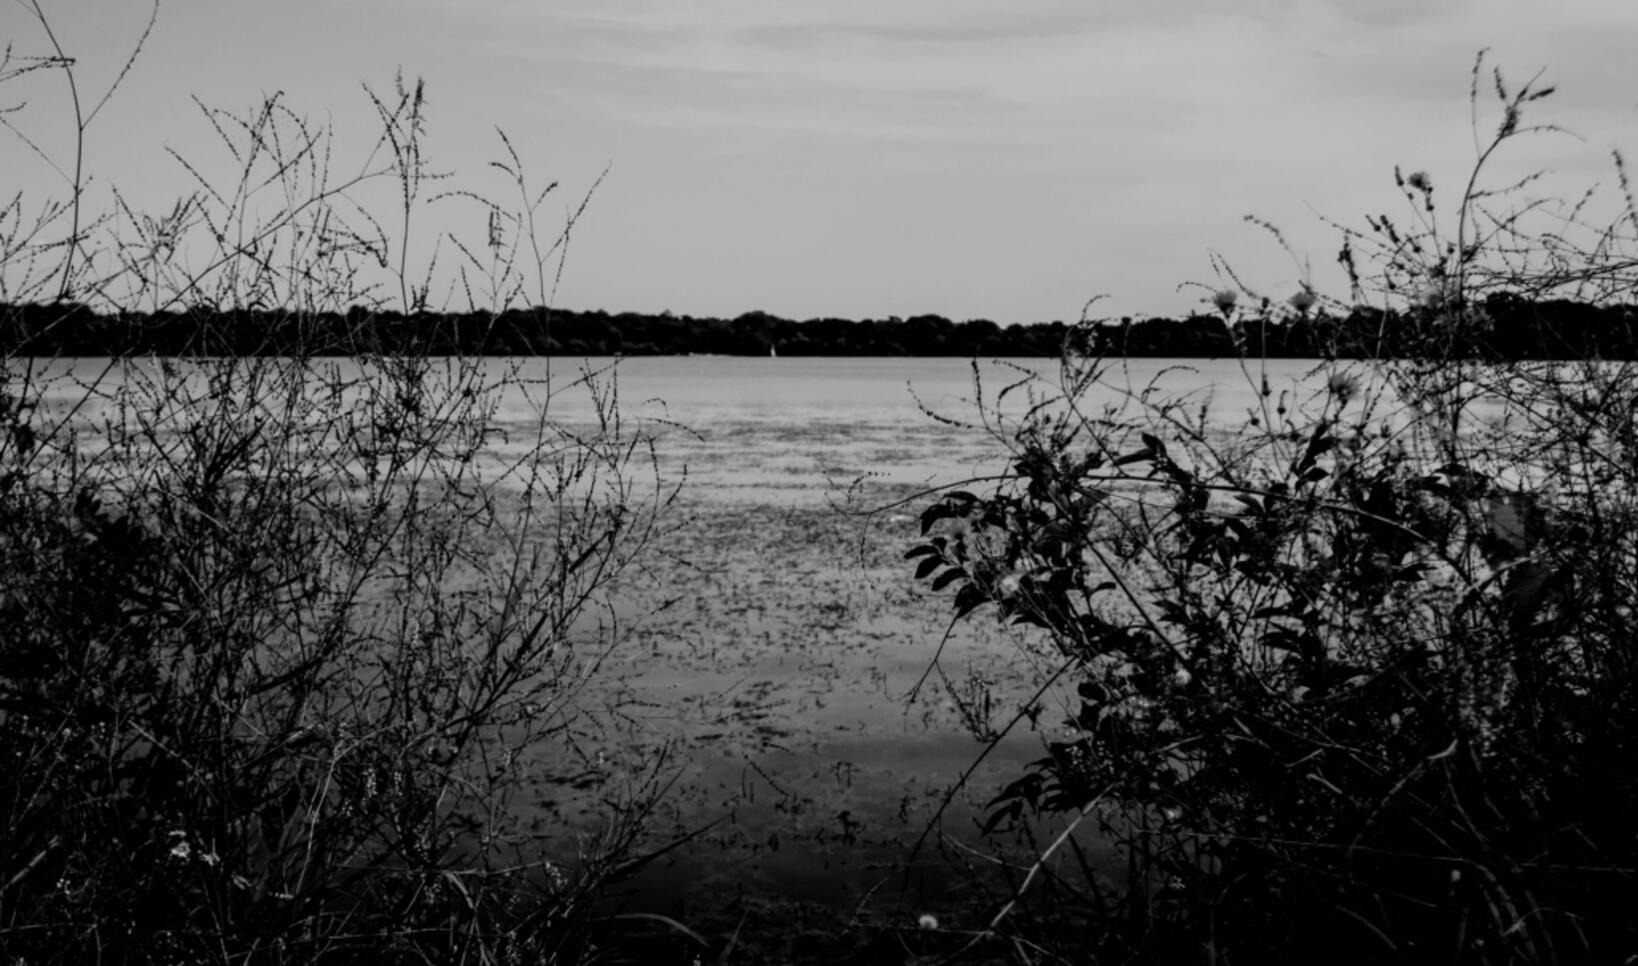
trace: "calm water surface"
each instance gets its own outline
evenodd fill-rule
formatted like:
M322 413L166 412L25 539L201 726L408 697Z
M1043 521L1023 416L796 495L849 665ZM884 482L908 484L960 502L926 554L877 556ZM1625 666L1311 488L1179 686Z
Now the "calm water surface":
M616 606L636 615L673 596L681 599L643 625L629 654L614 666L622 693L653 716L621 752L650 756L670 741L682 772L675 793L678 830L719 824L644 873L633 906L709 922L730 900L739 902L728 922L758 901L815 903L847 918L891 879L890 871L979 748L964 728L955 697L992 697L996 726L1051 667L1042 653L990 626L965 626L946 644L941 670L916 704L906 698L929 664L948 620L948 601L913 582L900 556L915 539L916 502L864 524L829 509L856 494L855 508L889 494L1001 472L1007 456L995 433L1026 413L1060 374L1053 360L648 357L623 359L481 359L498 390L492 459L518 455L534 440L543 417L570 424L593 423L599 410L579 377L597 372L626 425L652 435L661 469L674 479L686 468L685 507L694 520L664 552L687 566L658 569L655 581L618 586ZM1224 427L1240 424L1263 398L1309 399L1325 385L1311 362L1287 359L1247 375L1234 360L1142 360L1113 371L1086 401L1095 409L1153 384ZM81 448L94 448L111 422L129 418L85 386L95 379L105 388L143 377L157 363L81 359L48 363L43 409L81 427ZM1029 731L993 754L976 790L949 813L968 834L993 790L1042 752L1042 736ZM540 761L543 824L593 832L606 806L563 799L555 761ZM961 881L927 873L918 901L935 904L967 889ZM344 379L369 374L358 361L321 361ZM1046 377L1037 394L1013 385L1032 375Z
M686 463L698 495L718 499L807 501L865 476L875 483L931 485L999 472L1006 464L1004 452L983 425L1012 424L1059 381L1059 364L1047 359L861 358L639 357L619 362L618 385L622 411L645 421L663 439L662 454ZM1187 395L1193 410L1205 404L1212 420L1228 425L1241 421L1258 400L1259 389L1234 360L1137 360L1112 372L1085 397L1088 408L1120 403L1126 390L1136 393L1153 384L1166 394ZM555 392L551 409L559 418L586 419L593 413L586 394L561 387L582 371L602 371L613 359L551 361ZM1308 359L1270 361L1266 375L1273 388L1306 400L1325 385ZM534 416L520 395L502 405L501 418L523 424ZM518 371L527 377L543 378L547 362L532 359ZM1032 394L1026 386L1013 386L1032 375L1044 378ZM971 425L961 429L928 413Z
M1004 451L993 436L997 428L1017 419L1057 383L1059 365L1047 359L871 358L698 357L570 358L479 359L487 383L496 387L496 423L502 431L489 443L489 459L498 467L533 445L543 417L566 423L590 423L598 410L582 377L591 372L627 425L653 435L663 467L673 475L686 467L691 497L718 501L798 504L835 499L854 483L935 485L998 472L1005 466ZM1325 384L1312 361L1279 359L1247 374L1235 360L1136 360L1112 371L1086 395L1085 406L1097 408L1153 385L1168 394L1186 397L1191 414L1204 406L1214 424L1235 425L1258 403L1260 380L1294 400L1310 398ZM95 449L109 422L131 421L105 398L128 381L149 378L158 362L76 359L46 361L36 374L45 388L41 408L67 418L82 430L82 448ZM345 360L318 360L316 365L343 381L370 375L366 365ZM208 392L196 365L169 361L202 396ZM447 381L446 361L434 360L428 382ZM1032 389L1014 385L1033 375L1045 379ZM186 421L185 406L171 418ZM966 423L966 429L929 416Z

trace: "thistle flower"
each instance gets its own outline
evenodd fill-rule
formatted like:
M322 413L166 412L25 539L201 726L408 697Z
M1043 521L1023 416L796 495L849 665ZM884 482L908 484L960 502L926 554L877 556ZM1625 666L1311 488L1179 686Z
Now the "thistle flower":
M1433 190L1430 177L1425 171L1416 171L1407 177L1406 182L1413 188L1424 193L1431 193Z
M1306 315L1309 310L1317 302L1317 295L1305 284L1289 298L1289 303L1298 313Z
M1327 381L1327 390L1345 402L1357 392L1358 382L1352 375L1345 373L1333 373Z
M939 928L939 921L935 915L928 913L923 913L918 918L918 924L921 929L928 930L935 930Z
M1229 288L1214 293L1211 298L1212 304L1225 315L1232 311L1237 301L1237 293Z

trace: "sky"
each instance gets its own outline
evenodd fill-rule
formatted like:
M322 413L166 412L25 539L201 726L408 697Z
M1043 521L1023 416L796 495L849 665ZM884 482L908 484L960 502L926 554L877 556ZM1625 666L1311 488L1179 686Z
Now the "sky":
M1094 295L1093 316L1186 314L1227 281L1214 272L1213 255L1226 260L1250 289L1283 298L1307 280L1324 294L1346 296L1333 221L1363 228L1365 213L1406 213L1392 170L1427 171L1441 201L1457 194L1476 160L1469 77L1480 47L1514 87L1538 73L1558 90L1528 116L1574 133L1530 138L1493 162L1496 181L1548 166L1536 195L1573 197L1595 182L1613 185L1610 150L1638 148L1638 3L1618 0L1245 0L1232 4L1150 0L579 0L162 0L153 32L124 82L87 128L85 149L95 200L112 185L137 207L161 213L193 185L168 148L207 172L234 170L192 99L243 113L275 91L300 115L334 126L334 169L359 169L373 146L365 85L390 94L395 72L426 81L427 154L453 185L500 196L506 184L486 162L505 156L496 129L505 130L535 184L560 183L538 215L552 229L598 184L574 232L554 303L565 308L729 316L757 309L792 318L939 315L1013 323L1078 318ZM152 10L144 0L39 0L89 102L117 75ZM67 170L72 166L73 123L61 74L39 72L0 83L3 117ZM65 181L15 134L0 129L0 187L38 199L63 195ZM16 56L50 52L31 0L0 0L0 38ZM484 238L481 214L443 202L415 214L419 239L446 229ZM1481 141L1499 120L1486 77L1477 127ZM1245 215L1278 225L1296 253L1295 259Z

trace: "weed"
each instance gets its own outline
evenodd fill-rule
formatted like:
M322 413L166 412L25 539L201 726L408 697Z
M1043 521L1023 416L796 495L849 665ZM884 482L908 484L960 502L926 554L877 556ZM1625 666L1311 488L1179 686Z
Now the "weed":
M1510 88L1493 72L1501 119L1479 138L1478 162L1447 216L1426 173L1396 174L1409 218L1369 217L1369 231L1344 228L1350 299L1327 302L1307 285L1285 302L1258 295L1221 258L1208 297L1231 334L1253 403L1242 419L1210 419L1196 401L1150 388L1093 412L1091 388L1119 389L1121 361L1084 352L1096 339L1067 340L1057 385L1027 380L1014 389L1039 394L1020 421L983 420L1012 458L1012 472L986 490L949 488L924 509L915 576L952 590L958 618L985 608L1052 641L1075 688L1066 703L1067 734L993 802L997 822L1041 812L1101 820L1130 856L1125 894L1102 902L1101 931L1073 936L1065 947L1142 960L1544 962L1616 958L1632 950L1633 843L1634 613L1638 480L1632 455L1635 374L1626 362L1488 362L1498 300L1562 296L1601 302L1632 301L1632 202L1600 225L1586 201L1560 208L1523 197L1533 178L1489 189L1483 177L1496 152L1515 139L1553 130L1524 120L1550 88ZM1257 336L1281 312L1347 311L1365 297L1382 300L1383 344L1414 345L1414 355L1355 367L1327 359L1299 386L1271 385ZM1038 874L1033 868L988 931L1000 936ZM1062 838L1042 852L1042 864L1069 849ZM1480 110L1481 53L1469 98Z
M222 179L211 164L177 156L197 187L162 217L135 211L116 190L111 214L87 216L82 138L97 109L82 114L73 58L57 47L45 12L32 8L55 53L21 67L61 71L72 88L77 139L70 196L27 218L21 195L0 212L0 294L9 306L50 297L65 315L89 304L118 326L120 310L209 318L188 358L50 359L30 356L30 337L11 308L0 402L0 803L0 949L9 961L296 962L341 961L574 962L593 954L593 899L642 861L637 839L666 784L664 755L625 793L609 768L594 777L609 803L608 828L568 865L528 825L531 759L580 756L613 723L581 698L624 631L604 592L665 529L676 492L642 428L622 419L610 370L533 383L509 364L415 352L380 355L370 322L394 298L406 313L428 307L433 266L412 275L414 216L428 204L476 203L487 219L493 260L482 265L467 244L460 278L473 317L491 320L531 287L546 300L568 239L539 240L534 194L508 141L501 165L522 207L506 207L464 188L429 194L424 87L397 80L390 95L369 94L380 124L379 150L352 177L335 178L330 138L275 95L243 115L198 105L231 160ZM297 339L289 356L265 356L240 310L275 307L296 328L331 313L360 323L346 346ZM350 200L354 188L381 180L398 188L396 232ZM593 419L569 424L554 415L566 392L591 395ZM466 273L481 268L488 288L474 292Z

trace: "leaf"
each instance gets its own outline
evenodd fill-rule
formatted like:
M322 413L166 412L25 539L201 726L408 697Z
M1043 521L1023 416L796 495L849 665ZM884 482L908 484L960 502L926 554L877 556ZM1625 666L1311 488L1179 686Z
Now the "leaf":
M952 567L934 579L931 585L932 591L939 591L956 580L967 577L966 571L959 567Z
M903 559L908 560L927 555L939 553L939 548L929 544L914 546L904 554Z
M1036 608L1032 607L1021 611L1012 617L1011 626L1033 626L1050 631L1054 629Z
M947 501L967 503L968 505L980 502L979 498L970 492L964 491L952 491L945 494L943 498Z
M1284 651L1297 652L1303 650L1303 641L1296 633L1288 629L1281 628L1269 632L1263 636L1260 642L1263 646Z
M1323 423L1315 428L1304 453L1296 467L1296 473L1300 479L1309 470L1313 468L1319 456L1334 448L1337 440L1326 433L1327 426Z
M942 558L937 556L931 556L921 562L918 566L915 572L915 579L919 580L927 577L936 569L943 564Z
M1005 822L1016 824L1021 820L1023 803L1018 799L1013 799L1005 805L991 813L985 821L982 828L982 833L986 835L993 833Z
M955 516L957 512L951 505L941 502L928 507L921 515L920 521L921 525L921 532L924 536L937 521Z
M1144 431L1140 436L1146 447L1159 457L1164 457L1166 454L1166 448L1163 442L1157 437Z
M1143 449L1120 456L1113 461L1112 465L1117 467L1127 465L1133 463L1153 460L1157 454L1151 449Z
M976 584L968 583L958 591L954 600L956 619L962 618L986 602L988 598Z
M1018 802L1027 801L1032 804L1037 801L1045 781L1044 776L1038 772L1031 771L1007 785L986 807L992 807L1008 802ZM1033 767L1051 766L1056 764L1055 760L1048 758L1033 763Z

